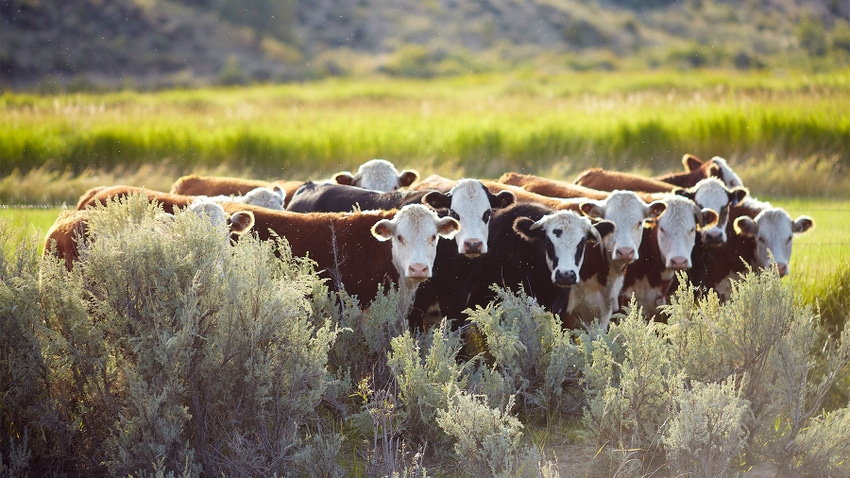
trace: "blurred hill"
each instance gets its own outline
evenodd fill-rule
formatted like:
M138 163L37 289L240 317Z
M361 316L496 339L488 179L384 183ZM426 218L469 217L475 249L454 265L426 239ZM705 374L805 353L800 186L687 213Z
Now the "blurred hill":
M299 80L328 76L376 73L420 77L523 68L547 71L595 69L621 70L667 67L686 69L705 67L826 69L850 65L850 2L846 0L441 0L0 0L0 88L33 89L42 91L131 87L138 88Z

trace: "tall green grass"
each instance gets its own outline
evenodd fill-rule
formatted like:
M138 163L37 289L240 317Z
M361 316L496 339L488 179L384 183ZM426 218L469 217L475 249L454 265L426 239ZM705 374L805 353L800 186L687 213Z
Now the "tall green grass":
M384 157L402 165L433 171L451 169L478 176L495 176L507 169L572 173L591 165L623 169L643 168L657 173L675 167L684 152L708 157L719 155L740 161L773 156L784 159L831 158L847 167L846 151L850 141L850 72L817 76L753 74L710 72L700 75L669 72L608 75L592 73L555 76L531 75L476 76L426 81L400 80L331 80L308 84L146 93L41 96L5 94L0 100L0 175L42 167L79 172L92 168L134 167L164 163L180 172L222 167L262 176L318 175L352 167L374 157Z

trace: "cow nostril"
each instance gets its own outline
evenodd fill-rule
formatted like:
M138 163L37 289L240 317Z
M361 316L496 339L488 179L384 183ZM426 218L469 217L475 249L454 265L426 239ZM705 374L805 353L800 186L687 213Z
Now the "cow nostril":
M465 240L464 243L464 253L482 253L483 241L479 240Z
M429 277L429 266L425 264L420 263L411 264L408 268L408 276L412 278L425 278Z
M671 259L670 261L672 269L681 270L687 269L689 267L688 262L688 258L680 256Z
M635 249L628 247L624 247L616 249L616 255L617 259L622 260L635 260Z

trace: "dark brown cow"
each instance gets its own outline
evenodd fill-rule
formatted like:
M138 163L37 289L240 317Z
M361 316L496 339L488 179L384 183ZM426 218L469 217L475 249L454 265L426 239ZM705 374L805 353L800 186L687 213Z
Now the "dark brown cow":
M321 276L331 280L330 286L335 289L342 287L350 294L358 297L363 306L368 305L377 295L378 286L389 281L397 283L402 296L402 310L406 313L418 284L431 277L439 237L452 238L460 227L456 220L449 217L439 218L433 210L422 204L407 205L398 210L345 213L301 213L278 211L232 203L223 203L225 211L233 211L244 207L253 213L255 218L255 230L260 239L267 240L278 236L287 239L294 256L309 258L317 263Z
M593 168L585 171L575 178L575 183L585 187L603 191L626 190L630 191L656 193L669 192L678 187L676 185L637 174L622 172L605 170L600 168Z
M263 187L272 189L279 186L284 192L284 207L288 204L293 194L304 182L296 181L280 180L272 182L232 177L216 176L200 176L192 174L181 177L173 184L170 193L179 195L190 196L244 195L254 189Z

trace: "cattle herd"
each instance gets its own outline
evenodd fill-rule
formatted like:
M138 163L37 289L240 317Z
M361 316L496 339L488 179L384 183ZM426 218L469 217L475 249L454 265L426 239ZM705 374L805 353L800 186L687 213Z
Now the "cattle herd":
M606 326L613 315L634 297L648 315L653 316L673 291L677 271L684 271L699 293L714 289L722 300L729 297L732 281L745 271L776 267L781 276L789 273L793 235L811 229L814 221L805 215L794 220L783 210L751 197L739 178L721 157L702 161L692 155L683 156L684 171L651 177L597 169L588 170L570 182L510 172L495 180L431 176L420 181L417 171L399 171L388 160L369 160L354 174L343 172L326 181L261 181L237 178L185 176L177 180L168 194L127 186L98 187L85 192L74 211L63 212L46 236L45 253L63 258L69 270L79 262L78 238L86 239L88 206L109 204L110 199L137 193L161 205L165 213L188 207L213 221L228 223L233 240L250 229L261 239L286 238L294 255L310 257L334 291L343 289L367 306L375 297L381 285L398 287L402 307L413 330L425 330L435 317L447 317L455 327L463 324L467 307L484 306L496 297L492 285L523 290L560 318L566 328L583 327L595 320Z

